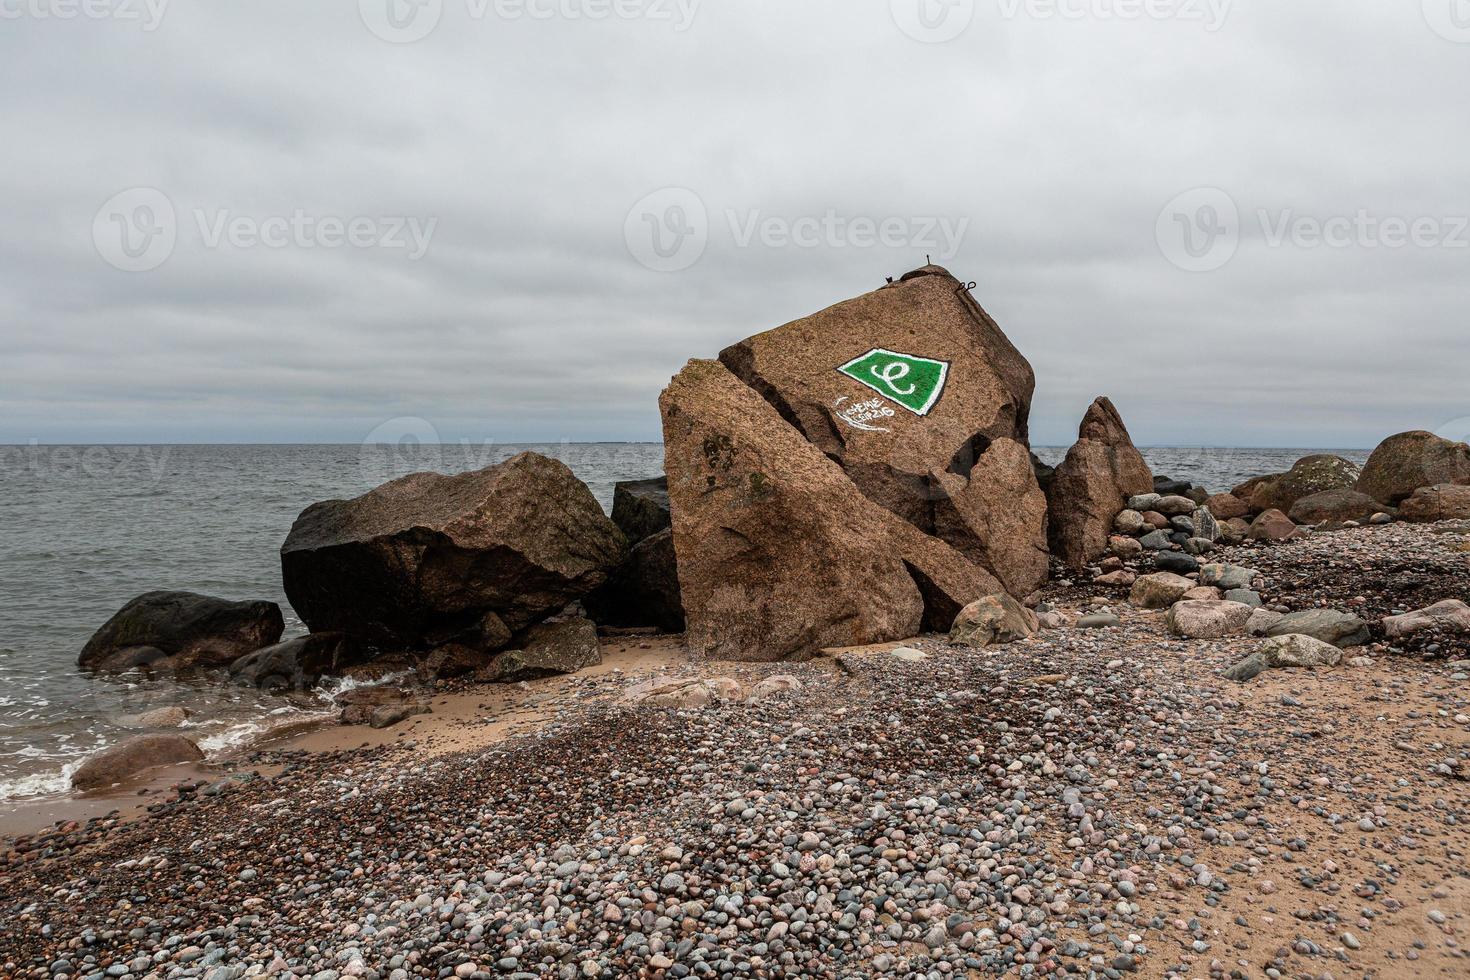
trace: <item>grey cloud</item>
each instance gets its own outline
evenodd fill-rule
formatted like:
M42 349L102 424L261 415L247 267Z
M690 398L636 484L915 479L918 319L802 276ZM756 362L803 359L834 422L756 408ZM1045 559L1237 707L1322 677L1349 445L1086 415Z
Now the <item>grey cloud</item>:
M0 78L11 95L0 108L0 268L0 441L357 441L395 417L425 417L450 440L657 439L657 391L685 360L870 288L924 261L925 247L739 247L728 218L944 218L966 224L958 254L945 258L1031 359L1039 379L1032 434L1038 443L1067 443L1088 400L1111 393L1141 443L1365 446L1392 431L1468 416L1464 282L1470 249L1272 246L1257 215L1447 217L1470 212L1463 111L1470 47L1436 34L1418 4L1236 1L1217 32L1186 21L1042 20L982 1L968 30L949 43L921 44L897 28L888 0L700 4L687 32L654 20L474 20L466 0L445 0L441 24L419 43L391 45L368 32L356 2L217 5L174 1L153 33L122 22L7 20L0 27ZM207 249L193 226L195 209L246 216L413 216L438 222L424 258L373 248ZM164 190L179 214L179 243L152 272L122 273L99 257L91 222L105 200L137 185ZM1242 215L1237 254L1216 272L1184 272L1164 257L1154 227L1168 201L1197 186L1224 188ZM623 226L635 201L668 186L694 190L710 218L701 258L680 272L653 273L631 257Z

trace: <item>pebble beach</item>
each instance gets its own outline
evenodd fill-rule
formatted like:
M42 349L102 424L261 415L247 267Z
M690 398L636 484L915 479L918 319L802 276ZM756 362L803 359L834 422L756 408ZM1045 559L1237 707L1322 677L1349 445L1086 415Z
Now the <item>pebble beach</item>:
M1461 648L1374 640L1336 668L1271 670L1243 685L1220 675L1261 641L1248 635L1190 641L1168 631L1164 611L1134 608L1122 587L1058 575L1043 597L1059 625L1005 646L967 650L938 635L769 666L694 661L669 639L605 638L603 669L481 693L472 687L435 693L434 712L356 743L361 727L254 751L156 794L143 810L81 820L8 841L0 872L0 972L13 977L571 977L988 976L1324 977L1464 976L1470 969L1461 938L1470 918L1470 664ZM1470 591L1464 526L1441 524L1349 528L1279 545L1220 548L1219 560L1257 568L1266 600L1298 609L1347 602L1382 616L1402 606L1403 566L1416 568L1411 606ZM1113 614L1118 625L1084 629L1077 622L1092 613Z

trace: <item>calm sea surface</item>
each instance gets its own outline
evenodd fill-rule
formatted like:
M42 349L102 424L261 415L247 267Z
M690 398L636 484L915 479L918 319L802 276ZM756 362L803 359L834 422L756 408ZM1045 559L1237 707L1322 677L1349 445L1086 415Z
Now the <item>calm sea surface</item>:
M313 501L354 496L394 477L421 470L456 472L487 466L529 448L564 461L609 509L614 482L661 474L663 451L657 444L566 444L517 446L62 446L0 446L0 519L5 547L0 552L0 801L63 792L74 765L86 754L135 732L127 718L154 707L180 703L196 712L189 733L208 751L228 750L275 724L329 713L325 695L276 698L207 681L189 684L89 677L75 669L76 654L91 634L131 597L155 589L189 590L234 599L269 599L283 606L289 635L303 631L281 588L278 550L297 514ZM1256 474L1283 470L1302 455L1324 450L1235 450L1172 448L1143 451L1156 473L1185 478L1220 491ZM1037 447L1038 456L1055 465L1066 450ZM1341 454L1362 463L1367 452L1345 451Z

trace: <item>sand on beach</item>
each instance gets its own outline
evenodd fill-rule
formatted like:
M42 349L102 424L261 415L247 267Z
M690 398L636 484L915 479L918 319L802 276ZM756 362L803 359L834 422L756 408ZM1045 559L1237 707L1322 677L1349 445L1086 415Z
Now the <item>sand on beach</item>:
M432 699L433 712L380 732L357 726L310 731L214 769L215 797L197 788L155 802L147 815L16 842L0 873L0 903L13 927L0 940L0 964L16 976L43 975L58 956L86 956L87 970L149 957L171 967L213 950L216 962L305 975L354 963L364 975L663 975L742 964L751 975L901 976L947 968L974 977L1018 969L1146 976L1461 976L1470 968L1461 938L1470 921L1470 686L1464 663L1372 645L1369 664L1270 671L1243 685L1218 675L1260 643L1254 636L1192 641L1169 634L1164 612L1133 609L1118 587L1056 582L1047 593L1069 615L1111 609L1122 621L1110 629L1056 628L1006 646L966 651L930 635L903 643L921 655L894 656L894 644L832 652L801 664L734 664L691 660L675 638L610 638L602 666L566 678L450 691ZM1320 598L1351 592L1370 611L1405 588L1383 569L1409 562L1420 571L1412 589L1466 589L1470 561L1430 528L1350 530L1272 549L1226 549L1221 558L1273 568L1267 584L1314 603L1290 569L1351 555L1357 581L1323 576ZM742 695L688 708L637 703L628 694L663 678L732 678ZM751 698L761 679L793 677L800 687Z

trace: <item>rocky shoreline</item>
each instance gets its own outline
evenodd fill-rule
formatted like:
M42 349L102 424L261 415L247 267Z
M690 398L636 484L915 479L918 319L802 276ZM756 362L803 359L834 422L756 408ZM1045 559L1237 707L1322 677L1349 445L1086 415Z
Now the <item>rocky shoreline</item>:
M1050 586L1042 601L1074 623L988 649L953 645L941 634L779 666L686 660L649 681L615 674L537 682L571 687L536 729L472 751L432 756L409 744L312 754L270 751L252 760L262 775L238 774L186 789L138 822L106 821L16 843L0 880L8 929L0 941L5 973L20 976L533 976L724 975L898 976L1008 973L1170 976L1454 975L1468 966L1455 937L1470 916L1464 823L1470 816L1470 663L1396 652L1386 641L1360 647L1366 666L1270 671L1243 685L1220 674L1261 642L1247 635L1198 640L1174 636L1164 611L1136 609L1121 586L1086 583ZM1262 566L1263 595L1307 608L1335 602L1339 583L1327 577L1311 592L1295 580L1327 551L1371 573L1375 562L1408 560L1437 570L1433 588L1465 591L1460 530L1400 524L1350 529L1275 546L1234 545L1218 557ZM705 683L706 696L665 702L629 694L669 688L669 677L732 679ZM1084 629L1075 621L1092 613L1117 616L1119 625ZM1391 584L1363 598L1391 604ZM790 678L752 698L762 679Z
M111 791L180 764L196 773L133 820L120 813L14 839L0 858L0 959L5 975L67 977L535 977L1136 975L1181 977L1381 975L1470 969L1455 937L1470 917L1470 770L1470 447L1418 431L1390 436L1363 465L1321 454L1223 491L1152 474L1110 398L1093 401L1064 460L1047 468L1028 449L1032 370L961 282L933 266L687 365L662 393L667 477L619 484L611 517L563 464L532 453L458 476L421 473L303 511L280 550L286 593L311 633L284 641L277 606L158 591L131 601L84 648L79 665L99 672L199 671L229 683L295 691L346 678L338 726L232 760L204 760L168 706L147 715L153 732L98 753L77 770L76 788Z

